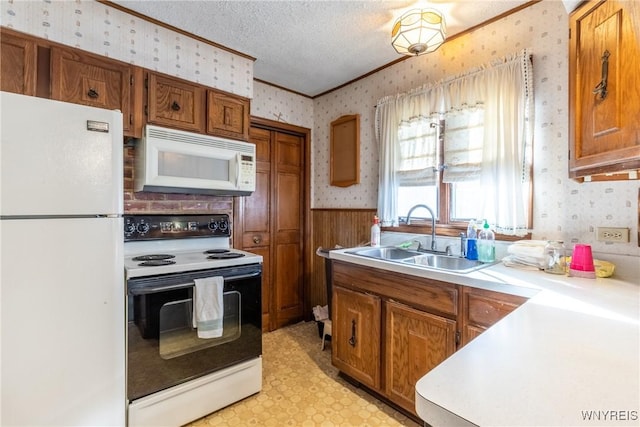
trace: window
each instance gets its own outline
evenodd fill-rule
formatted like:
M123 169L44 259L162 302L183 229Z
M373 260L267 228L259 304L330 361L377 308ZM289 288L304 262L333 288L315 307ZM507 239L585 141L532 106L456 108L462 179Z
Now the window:
M497 232L505 235L524 236L530 227L531 197L531 153L532 93L531 64L529 55L525 49L522 53L460 76L436 83L405 94L384 98L378 102L376 113L376 127L381 149L378 213L384 226L394 226L404 222L410 208L418 204L427 204L436 213L438 224L460 226L472 219L487 219ZM426 210L416 211L411 218L430 217Z

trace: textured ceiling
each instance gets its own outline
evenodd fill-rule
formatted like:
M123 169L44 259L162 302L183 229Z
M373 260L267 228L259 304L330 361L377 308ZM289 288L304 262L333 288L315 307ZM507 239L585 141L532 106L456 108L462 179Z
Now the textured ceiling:
M309 96L314 96L330 90L401 58L389 43L392 24L403 12L426 2L406 1L326 1L318 0L296 1L236 1L193 0L183 1L149 0L144 1L115 0L114 3L141 14L255 58L254 78ZM523 4L528 1L502 0L471 0L455 1L433 0L429 5L443 12L447 25L447 37L452 36Z

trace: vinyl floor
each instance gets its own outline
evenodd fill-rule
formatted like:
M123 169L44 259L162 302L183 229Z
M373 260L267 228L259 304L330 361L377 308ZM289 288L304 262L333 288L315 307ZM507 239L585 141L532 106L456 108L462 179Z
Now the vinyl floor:
M320 342L316 322L304 322L263 334L263 390L257 394L191 423L188 427L221 426L261 426L330 427L334 426L355 427L372 427L395 426L420 427L417 423L339 377L337 369L331 365L331 345L326 345L324 351L320 351Z

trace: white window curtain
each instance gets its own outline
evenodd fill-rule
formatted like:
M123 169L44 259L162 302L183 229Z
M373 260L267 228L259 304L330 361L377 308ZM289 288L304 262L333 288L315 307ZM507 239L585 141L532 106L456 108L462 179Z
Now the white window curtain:
M400 183L398 166L401 156L399 138L407 133L405 126L418 121L434 121L442 114L449 123L445 135L445 182L457 182L480 178L484 194L478 212L478 218L488 218L499 233L510 235L524 235L527 231L529 208L529 187L531 160L531 129L533 108L532 73L529 49L469 72L431 85L426 85L411 92L381 99L376 106L376 133L378 138L380 171L378 209L384 225L397 225L397 188Z

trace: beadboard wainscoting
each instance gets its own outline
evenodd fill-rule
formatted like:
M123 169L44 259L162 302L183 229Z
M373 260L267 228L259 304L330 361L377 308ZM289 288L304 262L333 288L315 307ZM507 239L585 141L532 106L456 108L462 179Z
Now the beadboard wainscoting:
M370 238L370 228L372 224L373 217L376 213L376 209L312 209L311 213L312 227L312 234L309 246L312 252L310 266L310 281L308 291L310 306L327 305L326 275L325 277L324 259L314 254L318 246L329 250L337 245L345 247L352 247L368 243Z

